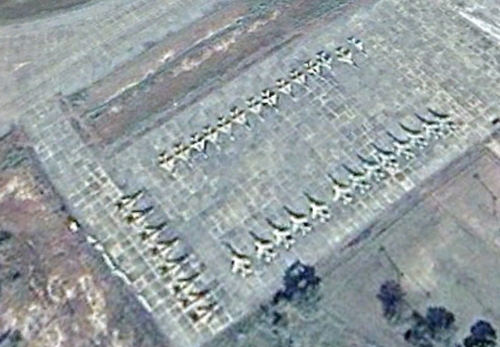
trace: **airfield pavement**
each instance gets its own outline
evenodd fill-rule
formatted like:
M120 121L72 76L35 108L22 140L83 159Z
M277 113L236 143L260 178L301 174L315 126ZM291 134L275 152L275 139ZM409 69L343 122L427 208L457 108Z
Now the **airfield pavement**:
M127 20L111 16L94 28L78 33L85 41L68 39L71 43L53 47L66 59L40 62L13 76L19 90L8 90L2 103L14 118L17 114L31 138L46 172L75 215L89 227L132 281L133 288L148 301L156 321L176 346L190 346L208 341L227 326L243 317L278 288L284 268L297 257L312 264L335 256L336 251L348 240L436 172L490 136L494 129L490 119L498 114L500 46L496 40L473 25L466 17L481 18L482 9L468 10L452 2L423 0L415 1L380 0L360 7L349 16L342 16L311 31L251 67L236 78L150 132L130 141L129 145L105 158L79 137L76 123L67 118L57 101L47 99L60 89L75 90L92 83L111 71L113 56L129 59L139 54L137 46L127 55L133 40L143 41L161 33L152 28L137 26L131 34L126 32ZM397 121L413 124L412 112L424 113L427 107L449 114L459 125L458 130L446 138L434 142L404 167L404 178L384 183L349 207L330 204L334 219L328 223L315 225L315 231L303 239L289 252L280 251L280 257L271 265L256 264L256 275L244 280L230 273L230 257L220 242L228 241L242 251L252 253L252 242L246 231L269 232L263 220L268 217L284 222L283 204L304 212L307 206L301 192L307 191L321 199L329 199L326 173L342 175L340 164L356 165L355 153L366 154L371 141L388 146L387 129L397 132ZM354 57L361 69L334 63L333 76L326 74L323 79L310 78L310 90L297 88L296 101L280 95L278 114L270 110L264 123L253 120L253 130L236 129L235 141L223 140L220 152L211 151L207 160L193 159L193 169L180 168L174 180L154 163L160 150L170 148L178 140L188 141L190 135L237 105L243 109L245 98L257 94L296 67L322 49L332 52L354 34L365 42L368 56L355 51ZM124 223L112 207L117 198L138 188L146 188L145 202L156 206L150 222L168 219L171 232L179 235L193 262L206 264L201 286L215 286L214 296L222 308L207 327L196 328L188 319L185 312L176 308L155 267L155 262L141 245L134 229ZM178 16L183 10L174 3L160 7L153 1L124 6L121 15L136 21L148 16ZM194 21L204 10L193 2L193 12L185 20ZM131 38L109 50L109 42L122 36ZM73 55L68 52L81 45L86 48ZM21 105L32 104L32 108L23 114ZM25 31L24 27L11 29L13 34ZM492 11L489 20L499 20ZM64 74L76 74L71 80ZM208 8L212 2L203 2Z

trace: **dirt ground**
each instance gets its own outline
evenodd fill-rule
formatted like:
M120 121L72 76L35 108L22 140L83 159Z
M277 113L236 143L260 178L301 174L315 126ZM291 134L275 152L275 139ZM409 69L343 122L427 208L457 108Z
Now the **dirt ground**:
M0 335L15 334L17 343L11 346L69 347L106 346L154 347L166 346L165 338L158 333L152 320L139 305L129 290L115 279L108 276L109 272L93 249L84 242L80 233L70 232L67 227L68 212L62 202L45 179L38 168L27 140L21 130L15 129L0 140Z
M344 1L307 0L264 2L242 0L233 3L176 34L174 40L166 39L172 48L164 54L170 57L164 65L154 67L146 79L145 75L133 87L119 91L124 87L122 75L133 69L138 62L122 67L118 73L111 75L88 90L75 95L68 96L66 103L72 104L74 113L79 114L85 138L94 143L105 145L137 128L137 124L149 118L160 111L166 111L168 115L138 132L145 132L149 129L156 127L169 117L191 104L222 84L232 79L244 69L300 35L307 27L328 19L337 12ZM206 38L208 33L220 31L220 34ZM96 100L95 94L102 96ZM157 44L164 46L167 42ZM92 89L99 90L96 94Z
M500 206L494 204L494 196L500 196L500 158L480 146L434 177L412 197L398 203L398 212L376 223L371 238L318 265L318 270L322 281L319 300L308 307L307 315L294 304L283 309L286 324L276 327L264 319L262 312L258 312L218 337L209 346L341 346L411 346L403 340L404 326L391 325L383 318L380 303L375 297L382 282L386 280L398 280L405 291L409 310L416 310L424 314L428 306L444 306L455 315L457 329L452 339L459 343L468 333L469 328L478 318L487 319L496 329L500 328L500 306L496 297L500 287ZM281 333L280 338L272 331L273 327ZM484 184L478 182L478 176ZM380 251L381 245L386 251Z
M68 9L75 6L84 4L93 0L0 0L0 23L7 21L15 21L21 19L27 19L30 17L47 15L55 11L60 11Z

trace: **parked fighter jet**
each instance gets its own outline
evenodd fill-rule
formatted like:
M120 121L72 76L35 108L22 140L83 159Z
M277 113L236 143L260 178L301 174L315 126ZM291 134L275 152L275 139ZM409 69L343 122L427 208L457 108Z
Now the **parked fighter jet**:
M411 145L421 150L426 148L428 145L428 141L426 140L422 130L414 129L410 128L405 125L401 123L399 123L399 125L404 132L405 130L405 132L407 136L410 140Z
M236 124L244 126L249 130L250 130L251 126L244 111L237 108L238 107L232 107L230 111L230 117L232 121Z
M359 192L359 194L363 195L365 194L372 188L370 183L368 181L365 172L355 170L344 164L342 164L342 166L348 173L348 178L351 183L351 185L352 189Z
M439 122L434 120L430 120L424 117L417 113L414 113L414 116L421 122L422 126L422 128L424 132L428 138L435 139L437 140L443 138L445 135L445 133L441 126Z
M208 288L200 291L189 291L185 296L185 297L179 299L179 303L182 309L185 309L202 300L210 293L210 288L209 290Z
M328 174L330 181L331 185L331 189L333 196L333 201L335 202L340 201L343 205L347 205L353 202L354 198L349 184L342 182L338 180L334 177L332 175Z
M169 284L169 288L173 294L173 295L177 296L182 294L183 292L195 290L195 286L194 282L197 279L201 276L201 272L196 272L191 275L186 277L184 277L175 279Z
M173 174L175 167L176 162L177 160L175 156L173 155L167 155L166 152L162 152L159 156L158 161L159 166L166 171L171 174Z
M156 244L149 243L148 245L152 255L155 256L164 257L172 253L173 252L175 247L180 243L180 239L177 237L171 237L173 238L165 239L157 239L155 243Z
M330 70L331 70L333 61L332 57L329 52L324 51L320 51L316 53L316 61L324 67Z
M206 141L211 143L215 146L217 150L220 150L220 147L217 142L219 133L216 127L213 127L209 125L205 125L202 131L202 135L203 135Z
M374 143L370 143L374 150L373 156L378 159L381 164L383 168L389 172L393 172L393 171L398 169L399 167L399 162L398 162L396 153L392 150L384 149L380 147Z
M173 152L173 156L177 159L182 161L189 165L190 165L190 146L184 144L180 142L179 142L175 144L174 145Z
M274 222L270 219L266 217L266 221L272 229L272 233L275 245L279 247L282 246L288 251L295 243L292 233L289 226L285 226L279 225Z
M262 109L263 103L256 98L255 97L251 97L246 100L246 104L249 110L249 111L258 116L261 121L264 121L264 118L262 116Z
M170 259L165 259L163 264L157 267L161 275L174 275L180 271L182 267L186 260L188 260L190 255L187 253L185 253L180 256L176 258Z
M262 104L262 105L271 107L277 109L278 97L278 96L275 92L270 89L265 89L261 92Z
M399 138L390 132L386 130L387 136L391 137L394 150L395 154L398 156L403 156L406 160L410 160L416 157L415 156L415 155L413 151L412 152L413 147L410 141L410 139L403 140Z
M292 82L298 84L302 86L307 87L307 76L304 72L294 69L293 68L290 72L290 78Z
M451 132L455 130L456 130L457 126L455 122L451 120L451 116L447 114L443 114L428 108L428 111L433 117L436 120L440 123L442 129L446 132Z
M115 204L116 209L121 212L130 209L142 196L144 192L142 188L134 193L127 195L122 196Z
M206 152L206 137L199 133L195 133L191 135L190 140L189 147L190 145L191 150L195 150L196 152L201 153L206 159L208 156Z
M197 306L195 308L188 312L188 315L193 322L197 324L204 325L208 324L213 317L215 313L217 306L215 302L211 302L213 303L209 303Z
M359 69L359 67L353 59L353 56L351 50L347 48L340 46L341 47L337 47L335 53L338 61L355 67Z
M321 71L322 73L321 66L317 61L309 59L304 64L305 71L309 74L313 76L321 76Z
M218 119L217 125L217 129L220 133L224 133L229 136L230 140L234 142L235 139L232 133L232 125L233 125L232 121L229 117L220 116Z
M304 194L308 200L309 204L309 212L312 220L316 220L317 219L321 222L327 222L329 221L331 217L328 206L325 202L320 201L314 198L309 194L305 191Z
M125 216L125 219L127 223L132 224L136 224L136 225L140 224L144 221L146 217L154 208L153 206L150 206L143 209L137 209L130 211L130 213Z
M228 248L231 254L231 271L234 273L240 274L244 279L253 273L253 265L250 257L236 250L233 246L226 242L222 243Z
M363 42L359 39L353 36L347 38L347 42L353 45L359 51L365 54L367 54Z
M367 158L359 154L356 155L360 160L363 168L366 172L368 177L370 177L374 182L378 183L382 181L388 177L388 173L384 167L382 161L376 157L378 159L373 159Z
M277 79L275 84L278 91L283 94L288 95L293 98L294 96L293 90L292 89L292 85L290 81L280 78L281 79Z
M301 233L304 237L312 231L312 226L307 217L307 214L303 213L299 213L292 210L288 206L283 206L284 210L286 211L289 216L291 227L291 231L294 233Z
M265 262L269 263L274 260L278 256L274 248L275 246L273 242L258 235L254 231L249 231L249 233L254 240L255 250L259 259L263 259Z

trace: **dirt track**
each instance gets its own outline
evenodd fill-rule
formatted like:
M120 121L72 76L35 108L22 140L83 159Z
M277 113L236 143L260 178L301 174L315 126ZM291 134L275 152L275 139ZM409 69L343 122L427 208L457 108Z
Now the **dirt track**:
M282 3L272 7L254 7L243 4L236 4L206 18L203 24L197 22L195 31L192 27L186 29L186 33L179 33L175 41L179 44L177 51L184 52L173 58L142 82L111 99L102 98L100 104L92 100L86 101L75 110L80 116L84 129L87 124L86 135L92 143L102 145L109 144L133 130L141 132L148 129L137 129L136 123L147 119L161 111L167 111L167 118L205 95L222 83L226 83L248 66L265 57L276 49L288 43L317 22L327 20L338 13L339 1L326 4L323 0L307 1L302 0L289 4ZM120 75L114 74L90 89L88 95L94 95L92 88L103 90L102 85L106 84L110 95L120 88L115 84L121 81ZM207 32L221 30L228 23L234 23L213 37L199 41ZM225 18L224 24L214 28L214 16ZM195 37L188 41L182 41L186 34L196 32ZM122 68L123 73L135 66L127 66ZM246 10L242 11L242 5L246 6Z

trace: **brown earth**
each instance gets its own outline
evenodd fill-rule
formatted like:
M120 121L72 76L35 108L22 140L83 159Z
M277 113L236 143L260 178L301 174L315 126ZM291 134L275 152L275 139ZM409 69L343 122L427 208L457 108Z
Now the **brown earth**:
M66 106L74 107L73 111L80 116L85 137L92 143L101 145L110 144L133 129L142 132L148 129L137 129L137 123L147 119L161 111L167 111L167 116L149 125L149 129L158 125L185 107L195 102L212 90L234 78L243 70L298 37L316 23L323 21L338 13L341 1L327 2L320 0L302 0L291 2L279 2L274 6L267 5L259 7L249 5L249 1L236 2L230 7L225 8L179 33L172 39L167 39L168 43L160 43L164 47L175 47L169 51L171 55L165 64L150 71L148 78L145 67L141 78L136 79L137 85L119 92L125 86L120 76L138 64L143 65L146 59L132 63L94 86L89 90L67 97L65 101ZM100 103L96 102L96 95L100 95ZM210 32L217 33L209 37ZM104 96L106 88L108 97ZM223 22L216 18L224 18ZM95 87L99 92L93 92ZM147 54L150 61L151 55Z
M151 318L147 316L128 290L119 282L105 275L104 267L94 250L83 241L83 227L76 233L68 231L66 224L68 214L61 200L54 192L38 168L22 130L16 129L0 141L0 341L11 338L12 346L30 346L79 347L99 345L108 346L153 347L164 346L165 338L157 332Z

